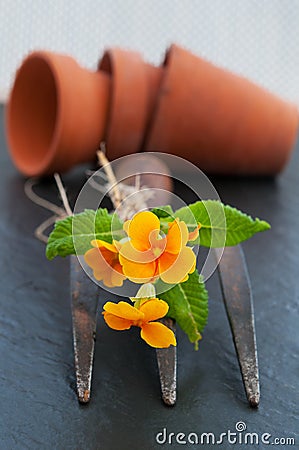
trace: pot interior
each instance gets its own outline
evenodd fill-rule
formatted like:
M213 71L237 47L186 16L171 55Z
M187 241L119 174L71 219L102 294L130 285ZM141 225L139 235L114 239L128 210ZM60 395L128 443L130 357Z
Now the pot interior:
M8 116L8 129L10 148L16 164L22 172L28 175L33 175L39 172L43 172L51 159L51 146L53 139L56 124L57 114L58 95L53 71L48 62L41 56L34 56L27 59L18 72L13 89L10 100Z

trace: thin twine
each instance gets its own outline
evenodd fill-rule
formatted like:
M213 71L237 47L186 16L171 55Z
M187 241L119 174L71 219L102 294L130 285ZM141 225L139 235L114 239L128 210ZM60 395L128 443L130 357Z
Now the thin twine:
M54 173L54 178L64 207L62 208L35 193L33 189L39 182L39 178L29 178L24 185L24 190L25 194L33 203L46 209L54 213L54 214L47 219L35 229L34 236L42 242L47 244L48 240L48 236L44 232L59 219L63 219L67 216L72 216L73 214L67 195L60 176L58 173ZM112 186L112 191L110 197L115 209L121 204L121 196L116 178L112 169L109 161L105 155L106 150L104 141L100 145L100 149L97 153L98 161L103 168L111 186Z
M61 198L66 214L69 216L73 215L73 213L68 200L67 196L66 191L62 183L61 178L58 173L55 173L54 176Z
M24 191L27 197L35 204L55 213L55 215L60 216L65 215L65 210L62 208L38 195L33 191L33 187L37 185L39 183L39 179L37 178L30 178L25 182L24 187Z
M42 242L47 244L48 240L48 237L45 233L46 230L59 219L62 219L73 214L67 197L66 191L64 187L59 174L55 172L54 177L63 204L63 208L62 208L40 196L34 192L33 188L38 184L39 180L38 178L31 178L26 181L24 185L24 190L25 194L33 203L46 209L50 211L54 212L54 214L43 222L35 229L34 234L36 238Z
M46 230L59 219L62 219L68 216L72 216L73 212L70 206L66 191L64 187L60 176L58 173L54 173L54 177L61 199L64 208L58 206L35 193L33 189L39 182L39 178L31 178L26 181L24 185L24 191L27 197L34 203L54 213L54 214L37 227L34 232L35 237L44 243L48 243L48 237L45 233ZM122 193L118 182L112 168L110 163L105 154L106 150L104 142L101 142L100 148L97 152L98 163L102 166L108 181L111 190L108 194L113 204L115 210L119 208L122 203ZM135 191L140 191L141 187L140 174L135 176ZM145 191L143 201L145 205L147 198L151 197L150 192ZM93 187L103 192L100 185L93 181L94 183ZM124 194L128 193L123 185ZM130 211L125 211L126 215L128 215ZM143 205L139 205L141 209L145 206Z

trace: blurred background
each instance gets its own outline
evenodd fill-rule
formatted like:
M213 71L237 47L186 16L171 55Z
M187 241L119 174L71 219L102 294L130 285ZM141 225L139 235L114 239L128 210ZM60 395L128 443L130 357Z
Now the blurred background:
M105 48L115 46L139 50L149 62L160 63L169 44L175 42L217 64L247 77L282 96L299 104L299 0L124 0L52 0L0 0L0 101L5 101L14 78L15 72L24 57L31 51L37 49L44 49L71 54L83 65L94 69Z

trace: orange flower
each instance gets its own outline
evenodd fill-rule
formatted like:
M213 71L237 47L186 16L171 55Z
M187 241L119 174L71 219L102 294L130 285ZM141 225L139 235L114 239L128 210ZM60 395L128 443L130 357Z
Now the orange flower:
M85 261L93 270L94 277L98 280L103 282L107 287L111 287L122 286L124 279L126 278L123 273L122 268L119 262L118 242L114 241L114 243L110 244L104 241L100 240L92 240L91 245L96 248L93 248L87 251L84 256Z
M104 306L104 311L103 313L105 321L109 327L115 330L124 330L129 329L133 326L137 326L141 328L141 338L145 340L146 343L155 348L166 348L172 345L176 346L176 339L174 333L166 326L158 322L152 322L163 317L167 314L169 307L167 303L162 300L155 298L142 302L138 309L130 305L126 302L122 301L117 304L108 301Z
M125 222L124 229L129 236L130 240L121 246L119 260L125 276L136 283L146 283L154 280L160 276L163 282L175 284L188 280L188 274L195 270L196 262L196 258L194 253L190 247L187 247L187 241L196 239L198 235L198 228L189 235L187 226L184 222L177 219L170 223L167 235L163 237L160 234L160 222L157 216L151 212L140 212L135 215L132 220Z

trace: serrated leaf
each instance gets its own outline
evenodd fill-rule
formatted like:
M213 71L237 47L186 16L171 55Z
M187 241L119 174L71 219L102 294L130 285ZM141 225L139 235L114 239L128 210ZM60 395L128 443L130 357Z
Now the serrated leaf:
M166 218L170 218L173 217L174 213L174 212L171 206L170 205L166 205L166 206L157 207L152 209L151 212L155 214L158 218L162 218L162 219Z
M97 211L91 210L87 210L74 216L70 216L62 220L56 222L54 228L49 237L46 250L46 257L51 260L58 255L64 257L73 254L83 255L91 246L92 239L100 239L111 243L113 239L121 239L124 235L122 228L122 223L116 214L109 214L106 209L98 209Z
M188 276L190 277L186 282L178 284L168 291L159 294L159 297L168 303L169 307L168 316L176 320L177 323L188 336L190 341L195 344L195 349L198 349L198 342L201 338L201 334L207 322L208 312L208 293L202 278L199 274L197 270Z
M194 227L197 222L201 224L199 240L200 240L200 245L213 248L236 245L248 239L257 233L270 229L270 225L266 222L257 218L255 219L233 207L225 205L218 201L214 200L208 200L204 201L199 201L187 207L183 207L175 212L174 216L179 218L187 223L188 227Z

